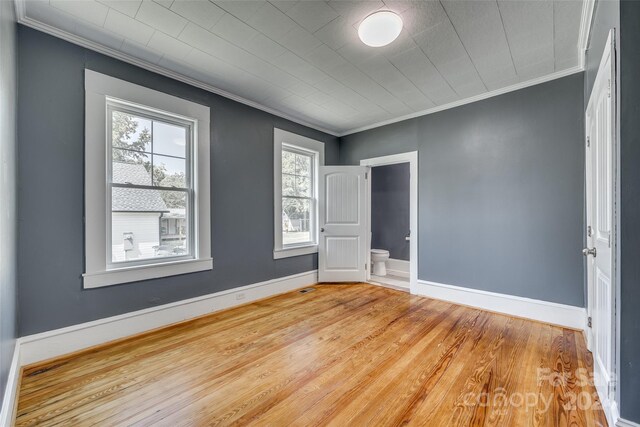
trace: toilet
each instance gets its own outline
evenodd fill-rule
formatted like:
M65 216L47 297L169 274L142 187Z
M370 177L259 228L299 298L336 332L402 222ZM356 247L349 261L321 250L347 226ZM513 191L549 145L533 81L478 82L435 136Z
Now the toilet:
M380 249L371 249L371 261L373 265L372 270L372 274L378 276L386 276L387 272L386 271L386 261L389 259L390 255L388 250Z

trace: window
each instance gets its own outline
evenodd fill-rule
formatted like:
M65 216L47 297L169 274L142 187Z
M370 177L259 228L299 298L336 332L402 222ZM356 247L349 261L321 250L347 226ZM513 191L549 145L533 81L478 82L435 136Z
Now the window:
M107 99L108 131L110 138L110 178L109 182L111 210L110 257L108 261L112 266L148 263L152 260L165 261L170 258L193 259L193 229L190 218L193 207L192 163L190 157L193 139L192 129L194 122L186 120L180 120L137 106L123 104L116 100Z
M159 92L87 70L85 75L86 113L85 136L85 209L86 267L84 276L84 288L104 286L211 269L209 195L209 108Z
M307 254L317 252L317 185L318 167L324 164L324 143L278 129L274 129L274 156L275 174L274 179L275 233L274 258L280 258Z
M311 244L315 243L313 237L314 207L315 203L314 180L314 172L315 154L303 151L293 146L283 145L282 152L282 232L283 246Z

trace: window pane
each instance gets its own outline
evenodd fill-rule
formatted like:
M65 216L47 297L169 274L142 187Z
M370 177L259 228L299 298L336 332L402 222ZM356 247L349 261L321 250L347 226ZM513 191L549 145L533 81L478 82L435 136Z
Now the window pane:
M168 209L159 191L155 190L122 188L112 188L112 262L152 258L156 257L156 249L160 244L160 218L163 213L168 213Z
M115 150L114 148L113 153L114 153L112 165L112 182L123 184L146 185L152 185L151 176L148 170L150 167L150 163L146 161L146 166L143 162L142 158L135 160L134 159L126 160L122 157L121 152L132 153L126 150Z
M312 197L312 191L311 182L310 178L293 175L283 174L282 179L282 196Z
M283 150L282 165L282 192L283 196L312 197L313 191L311 178L312 174L312 156Z
M282 174L290 174L309 177L311 176L312 156L284 150L282 152Z
M112 151L112 158L114 162L131 163L138 163L142 164L150 161L150 155L149 153L131 150L125 149L115 149L115 147Z
M282 203L283 207L282 219L283 223L283 245L307 243L312 241L311 226L311 201L306 199L298 199L283 197Z
M187 237L188 229L187 196L185 192L166 191L142 189L120 188L112 188L112 222L111 226L112 248L112 262L118 262L172 256L179 256L188 254L188 242Z
M295 165L296 154L288 151L282 150L282 173L291 174L295 174L296 170Z
M154 185L159 186L183 188L186 188L186 160L176 158L157 155L153 155L153 165L154 173L153 175Z
M154 153L186 158L187 127L182 126L178 126L162 122L154 121L153 126L153 149Z
M312 196L311 181L309 178L305 177L297 177L296 183L297 195L303 197L310 197Z
M137 151L151 151L151 121L131 114L118 111L112 111L112 146L115 148L124 148Z
M282 179L282 196L297 196L296 176L292 175L283 174Z
M311 157L307 155L303 155L297 154L296 157L296 174L298 175L305 176L309 177L311 173Z
M189 254L188 221L189 217L188 210L188 198L186 192L174 191L161 191L162 198L169 212L164 214L161 219L160 236L160 247L158 251L159 255L172 256L180 256Z

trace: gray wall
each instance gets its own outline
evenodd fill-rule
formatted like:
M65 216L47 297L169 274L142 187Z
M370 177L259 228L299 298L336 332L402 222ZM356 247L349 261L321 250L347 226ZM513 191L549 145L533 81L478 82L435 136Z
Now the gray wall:
M419 279L584 307L583 259L581 253L583 239L584 169L583 128L583 77L581 73L457 108L359 133L341 139L340 159L342 164L357 164L359 159L419 150Z
M410 231L410 216L409 212L410 194L409 182L410 178L409 163L393 164L371 168L371 210L372 248L389 250L391 259L409 260L410 254L410 246L405 237Z
M330 164L338 161L338 143L336 138L173 80L160 76L25 27L18 27L19 66L18 110L19 164L19 328L20 335L31 334L253 283L316 269L318 256L310 255L273 261L273 126L326 142L326 162ZM84 67L200 103L210 107L212 116L211 181L213 271L205 272L90 290L82 290L81 275L83 271L83 184L84 106L83 71Z
M620 57L619 80L619 106L620 116L619 139L619 166L620 180L619 203L619 277L620 289L619 324L620 338L619 342L620 410L623 418L640 423L640 344L640 312L637 307L640 300L640 264L638 260L640 252L640 123L638 119L640 115L640 83L637 78L640 67L640 2L623 0L620 4L620 40L618 53Z
M0 1L0 402L4 393L15 344L16 332L16 311L17 239L16 235L17 221L16 198L17 183L16 178L16 83L16 47L15 36L16 26L14 21L13 2Z

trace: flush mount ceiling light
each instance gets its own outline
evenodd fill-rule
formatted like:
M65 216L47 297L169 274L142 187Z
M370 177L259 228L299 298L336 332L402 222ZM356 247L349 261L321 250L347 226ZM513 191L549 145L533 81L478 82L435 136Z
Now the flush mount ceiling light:
M387 45L394 41L399 35L402 29L403 25L402 19L396 13L389 11L379 11L368 16L359 24L358 34L362 42L367 45L373 47L379 47Z

